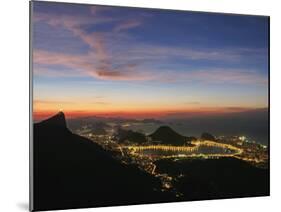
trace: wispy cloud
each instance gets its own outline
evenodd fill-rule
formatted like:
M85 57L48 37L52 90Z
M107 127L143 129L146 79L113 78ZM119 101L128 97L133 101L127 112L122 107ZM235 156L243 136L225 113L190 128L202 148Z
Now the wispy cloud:
M84 24L91 24L93 25L106 22L116 22L117 20L108 17L100 16L88 17L90 16L82 16L74 17L67 15L56 15L40 14L41 13L35 15L35 21L43 21L52 26L61 26L71 31L76 36L89 46L90 50L88 54L79 56L75 55L53 53L40 50L36 50L34 54L34 61L38 64L49 64L62 65L68 67L74 68L91 76L101 79L120 80L124 80L129 77L137 81L139 77L134 74L132 70L134 65L130 63L121 65L117 68L112 65L113 60L111 55L109 55L105 46L106 41L104 40L106 37L105 33L93 32L85 32L80 26ZM117 33L139 26L142 22L135 20L124 20L117 22L112 30L115 33ZM91 12L94 16L101 11L95 7L91 7Z
M140 44L127 49L127 55L132 55L130 59L143 60L169 60L177 58L177 59L194 60L220 61L227 62L240 62L245 60L245 56L250 56L248 55L259 57L259 55L263 56L266 52L266 49L256 49L238 48L226 49L228 48L221 49L217 48L217 49L211 48L213 49L203 48L199 49L184 47L179 47L159 45L152 45Z
M70 31L79 39L89 46L90 50L85 54L74 55L72 54L52 52L36 49L34 52L34 63L41 65L59 65L72 69L69 72L47 68L36 68L35 73L39 75L60 77L77 76L90 76L97 79L108 80L149 81L174 82L187 81L185 82L200 81L207 83L231 83L254 84L267 84L267 78L254 70L222 68L212 68L198 69L182 68L182 71L174 71L172 66L169 70L161 70L156 66L161 63L163 67L166 64L174 65L168 61L175 60L191 61L201 60L210 61L220 61L229 63L234 62L238 63L245 60L245 55L250 55L257 56L265 53L266 49L246 49L248 48L216 49L200 49L152 44L146 44L139 42L131 46L127 39L123 39L121 43L115 42L117 38L129 38L125 31L142 26L142 21L135 19L118 19L103 15L101 14L109 8L103 8L91 7L90 10L91 15L84 15L74 16L63 14L55 14L35 13L35 21L44 22L54 27L62 27ZM91 32L84 30L82 26L89 24L94 25L103 23L112 23L112 28L110 32ZM148 63L156 68L148 68L144 65Z
M94 101L93 104L102 105L110 105L110 103L109 102L99 101Z
M107 69L107 64L102 64L105 66L100 66L99 62L95 60L92 55L77 56L58 53L51 53L46 51L36 50L34 53L34 62L39 64L52 65L63 65L69 68L76 70L77 76L91 76L98 79L109 80L147 81L153 81L168 82L172 83L185 81L188 82L221 83L246 84L260 84L264 85L267 84L267 79L265 76L254 71L242 69L217 69L195 70L189 70L177 72L166 70L140 70L135 68L136 64L126 64L116 68L111 68ZM46 69L35 69L35 73L58 77L59 76L69 77L73 76L72 73L55 71L54 70L45 68Z
M89 6L89 11L90 9L91 14L95 15L99 15L103 13L104 11L107 12L105 11L110 11L111 9L111 7L105 6Z
M137 20L128 20L125 22L123 22L118 25L115 26L113 30L115 32L120 32L125 30L129 30L130 29L135 28L141 25L141 21Z
M208 69L206 70L199 70L191 71L186 73L182 73L178 75L180 81L181 80L202 81L206 83L218 83L216 84L222 83L243 84L251 84L266 85L268 81L267 82L267 77L252 70L244 69Z
M74 55L69 55L65 54L48 52L49 51L36 50L33 55L35 64L56 65L62 65L69 68L76 70L78 76L90 76L94 77L98 79L109 80L149 80L150 78L148 75L141 72L137 72L133 70L134 65L130 64L124 64L117 68L111 68L107 69L107 64L102 64L105 66L101 66L97 60L91 55L84 55L80 56ZM41 69L39 68L34 70L36 74L42 74L46 76L54 76L58 77L61 76L66 77L70 77L74 75L65 72L55 71L51 68L47 69L48 68Z
M40 12L35 12L34 14L33 21L36 22L40 22L40 21L48 24L54 27L65 27L70 29L71 28L78 27L82 25L89 24L98 24L112 22L117 21L117 19L111 17L105 16L96 16L82 15L84 14L78 15L73 15L61 13L61 14L55 13L57 14L52 14Z

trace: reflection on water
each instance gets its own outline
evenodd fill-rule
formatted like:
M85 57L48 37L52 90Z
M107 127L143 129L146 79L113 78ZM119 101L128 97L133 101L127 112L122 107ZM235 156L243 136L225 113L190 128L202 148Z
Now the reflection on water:
M198 148L193 148L187 151L188 150L183 150L171 149L167 150L161 149L137 149L135 153L141 155L151 157L171 156L175 156L184 155L188 156L189 155L201 155L199 154L208 155L232 155L236 153L236 151L232 149L214 146L208 146L200 145L202 146L198 146Z

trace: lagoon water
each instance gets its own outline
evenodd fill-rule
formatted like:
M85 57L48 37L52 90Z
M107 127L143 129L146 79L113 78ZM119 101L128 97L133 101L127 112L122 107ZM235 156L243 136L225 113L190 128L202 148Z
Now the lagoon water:
M176 157L180 155L184 155L187 156L204 154L205 155L218 155L216 154L225 155L231 155L236 152L235 151L230 149L220 147L210 146L203 146L203 145L191 151L187 151L181 150L180 151L176 150L153 149L149 149L137 150L136 153L144 156L151 157L160 157L167 156Z

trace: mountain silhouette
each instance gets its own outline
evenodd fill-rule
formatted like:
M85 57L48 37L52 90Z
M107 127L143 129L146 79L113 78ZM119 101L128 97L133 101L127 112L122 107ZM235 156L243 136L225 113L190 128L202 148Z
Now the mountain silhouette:
M60 112L50 118L45 120L41 122L41 125L48 125L53 126L66 128L67 127L66 122L65 116L63 112Z
M159 191L162 183L156 178L133 165L125 165L114 159L110 153L97 144L85 138L72 133L67 127L64 114L61 112L46 120L34 125L33 158L33 169L34 173L33 180L34 198L32 210L47 210L73 208L115 205L134 204L158 202L165 202L172 199L169 195Z
M204 140L216 141L216 139L212 134L205 132L204 131L201 135L201 139Z
M161 141L162 144L180 145L182 145L186 144L186 138L183 136L174 131L173 129L168 126L161 126L153 133L149 136L155 141Z
M141 144L143 144L147 142L145 135L139 132L135 132L131 130L125 130L121 128L118 128L116 136L117 138L120 143L124 143L126 141Z

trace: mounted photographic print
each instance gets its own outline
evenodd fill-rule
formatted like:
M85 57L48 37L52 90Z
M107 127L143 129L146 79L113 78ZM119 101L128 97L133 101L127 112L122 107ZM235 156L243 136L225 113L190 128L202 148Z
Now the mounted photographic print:
M263 16L227 14L96 5L36 1L31 1L30 6L30 160L30 207L31 211L172 202L262 196L269 196L269 17Z

